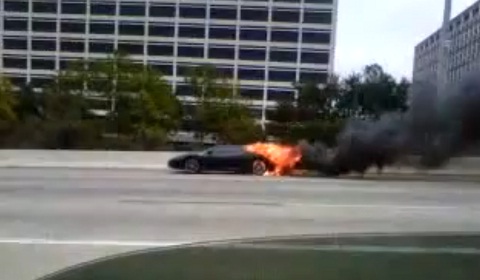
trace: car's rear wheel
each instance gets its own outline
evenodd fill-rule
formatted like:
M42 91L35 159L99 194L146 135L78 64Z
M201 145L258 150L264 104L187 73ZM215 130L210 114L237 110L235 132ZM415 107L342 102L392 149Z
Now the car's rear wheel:
M258 159L257 159L253 161L252 166L252 174L256 175L257 176L263 176L268 170L267 164L262 160Z
M185 170L190 173L200 173L201 171L201 167L200 163L197 159L191 158L190 158L185 161Z

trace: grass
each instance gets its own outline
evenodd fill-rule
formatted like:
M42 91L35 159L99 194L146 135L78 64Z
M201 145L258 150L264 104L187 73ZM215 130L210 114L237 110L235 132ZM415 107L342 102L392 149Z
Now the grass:
M69 271L48 280L156 280L160 279L185 280L208 280L212 279L231 280L257 279L262 280L351 280L406 280L431 280L466 280L477 279L480 272L480 255L456 254L438 254L428 253L414 254L404 253L338 252L334 251L296 250L256 248L235 248L223 246L214 247L194 247L172 250L147 252L142 254L125 256L96 263L92 265Z

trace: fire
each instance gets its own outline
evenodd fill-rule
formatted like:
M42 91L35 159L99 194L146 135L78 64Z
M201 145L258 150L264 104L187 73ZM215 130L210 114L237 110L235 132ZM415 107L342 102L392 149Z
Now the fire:
M245 150L252 153L262 156L271 162L274 166L274 170L266 173L265 176L281 176L286 174L292 171L297 163L301 160L302 156L301 152L299 148L295 146L283 145L272 143L267 143L260 142L252 144L245 146Z

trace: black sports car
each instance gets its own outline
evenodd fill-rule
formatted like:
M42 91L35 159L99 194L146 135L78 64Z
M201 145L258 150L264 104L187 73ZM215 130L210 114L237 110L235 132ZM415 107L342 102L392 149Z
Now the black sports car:
M168 165L171 169L182 170L192 173L198 173L210 171L225 171L246 174L252 174L260 176L273 169L273 165L268 160L263 157L246 151L243 146L231 145L223 145L213 147L197 153L189 153L175 157L168 161Z

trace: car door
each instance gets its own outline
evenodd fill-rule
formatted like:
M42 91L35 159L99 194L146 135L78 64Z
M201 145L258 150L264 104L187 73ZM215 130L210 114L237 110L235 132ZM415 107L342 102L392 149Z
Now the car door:
M237 164L238 166L237 160L238 152L230 147L226 146L225 147L216 147L209 150L204 154L204 160L203 160L205 168L212 171L226 171L233 170L237 169Z
M223 156L222 158L223 152L221 147L214 147L205 151L202 155L202 165L205 170L216 171L222 170L223 166L222 162L223 158Z
M221 165L222 170L231 171L237 171L244 168L245 166L245 162L247 157L245 152L241 146L229 146L224 148L218 157Z

